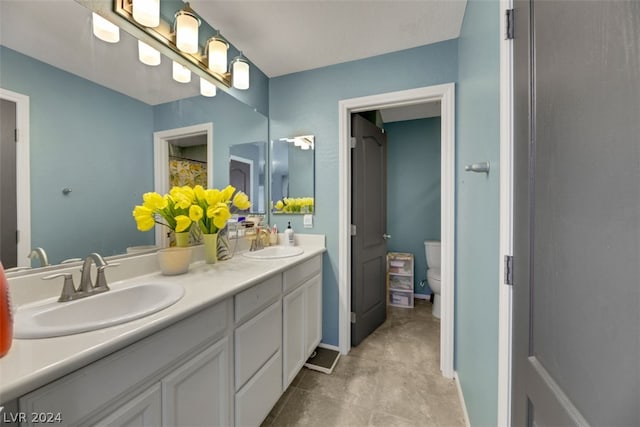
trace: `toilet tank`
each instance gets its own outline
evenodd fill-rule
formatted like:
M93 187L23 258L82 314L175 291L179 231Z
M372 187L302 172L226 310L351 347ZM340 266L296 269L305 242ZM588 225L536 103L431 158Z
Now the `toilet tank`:
M440 241L429 240L424 241L425 248L425 252L427 264L427 268L440 268L441 260L441 246Z

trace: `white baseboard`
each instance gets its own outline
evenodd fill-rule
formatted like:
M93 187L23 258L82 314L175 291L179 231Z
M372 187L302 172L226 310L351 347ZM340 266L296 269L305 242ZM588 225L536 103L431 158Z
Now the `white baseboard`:
M319 343L321 344L318 344L318 347L324 348L340 352L340 348L337 346L327 344L323 343Z
M462 408L466 427L471 427L471 425L466 407L466 405L458 376L457 371L454 371L454 380L455 380L458 393L458 395Z
M431 294L420 294L414 293L414 298L420 299L429 300L431 296Z

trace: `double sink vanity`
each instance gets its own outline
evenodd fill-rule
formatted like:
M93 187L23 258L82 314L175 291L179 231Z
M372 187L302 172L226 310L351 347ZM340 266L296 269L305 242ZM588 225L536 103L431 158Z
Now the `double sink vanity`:
M40 280L47 272L18 276L10 279L10 288L18 314L16 320L25 339L15 337L11 350L0 362L0 405L5 407L0 417L6 424L25 425L41 424L46 419L64 425L118 425L179 426L186 425L255 426L262 422L322 339L322 257L325 250L324 235L299 235L296 250L286 255L287 248L267 248L263 254L236 254L232 259L214 264L193 263L188 273L176 277L159 274L155 252L121 259L119 267L108 270L110 291L67 303L56 303L61 283ZM28 309L33 322L27 328L20 318ZM202 247L196 247L194 259L202 259Z

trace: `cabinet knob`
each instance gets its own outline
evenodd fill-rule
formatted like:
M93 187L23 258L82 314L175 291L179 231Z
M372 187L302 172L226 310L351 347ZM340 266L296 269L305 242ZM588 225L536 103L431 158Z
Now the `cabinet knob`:
M385 234L387 233L383 234L383 239L387 240L391 238L391 235L389 234Z

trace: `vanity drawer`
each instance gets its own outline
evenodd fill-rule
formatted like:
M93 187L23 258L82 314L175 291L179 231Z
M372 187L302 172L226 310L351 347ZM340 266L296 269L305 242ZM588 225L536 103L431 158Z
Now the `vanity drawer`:
M282 275L278 274L263 282L248 289L236 295L234 299L235 303L235 322L237 324L249 318L261 309L272 303L280 297L282 284Z
M235 330L235 391L239 390L267 361L270 357L280 349L282 340L282 310L281 300L278 301L244 324Z
M259 371L241 390L236 393L235 404L235 426L258 426L262 423L278 400L281 395L282 361L281 351L277 351Z
M298 265L283 273L283 292L286 294L304 283L308 279L315 275L320 273L322 269L322 255L319 255Z

